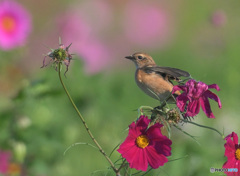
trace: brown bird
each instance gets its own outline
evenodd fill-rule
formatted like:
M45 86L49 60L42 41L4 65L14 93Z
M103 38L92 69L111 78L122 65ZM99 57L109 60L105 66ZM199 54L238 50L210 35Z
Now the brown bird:
M172 80L179 82L181 80L180 77L190 77L190 74L187 72L176 68L164 67L157 66L152 57L145 53L137 52L130 56L128 56L124 57L131 60L136 64L135 80L138 86L139 87L148 95L158 100L162 101L166 101L171 102L172 97L170 96L174 85L171 81ZM175 95L176 96L180 94L180 92L176 92Z

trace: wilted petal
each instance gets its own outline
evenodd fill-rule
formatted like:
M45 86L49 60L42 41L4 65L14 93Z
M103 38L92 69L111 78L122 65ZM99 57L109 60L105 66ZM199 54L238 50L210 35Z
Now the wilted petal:
M218 101L218 105L220 109L222 106L221 102L218 96L210 91L208 89L204 94L204 96L216 101L217 103Z
M193 97L196 83L197 83L194 79L190 79L192 80L187 81L185 85L187 87L187 91L186 92L188 97Z
M173 87L172 94L173 94L177 91L182 91L180 90L184 91L187 91L186 86L176 85Z
M197 98L201 97L204 92L208 89L208 85L202 82L197 82L199 83L195 83L194 90L192 90L193 94L192 96L195 98Z
M185 109L186 104L189 99L188 98L185 93L180 94L177 98L177 105L181 112L182 110L182 113Z
M202 109L209 119L210 118L215 118L215 117L212 112L209 101L207 97L203 96L203 97L199 99L199 100L201 104Z
M220 91L220 89L218 85L216 84L215 84L208 85L208 88L211 89L217 89L215 90Z
M195 101L189 102L186 114L185 115L186 118L188 115L188 117L192 117L198 114L200 110L200 102L197 100L193 100Z

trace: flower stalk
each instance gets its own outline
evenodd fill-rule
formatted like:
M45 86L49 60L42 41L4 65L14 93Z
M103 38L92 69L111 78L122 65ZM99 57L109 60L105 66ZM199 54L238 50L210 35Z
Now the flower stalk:
M224 138L224 134L221 133L221 132L214 128L202 125L196 123L188 120L183 119L180 121L187 123L193 124L200 127L206 128L212 130L216 132L224 139L225 137Z
M76 106L64 83L61 76L61 64L63 63L59 62L58 65L58 74L61 84L69 99L73 107L76 111L86 130L92 140L95 144L99 150L109 163L113 169L116 174L120 176L119 171L120 170L116 168L111 160L107 155L95 138L92 133L88 127L86 122L82 115Z

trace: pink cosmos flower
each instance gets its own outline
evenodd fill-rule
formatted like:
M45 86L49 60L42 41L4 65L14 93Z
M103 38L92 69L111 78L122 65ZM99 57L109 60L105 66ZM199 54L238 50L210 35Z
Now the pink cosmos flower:
M141 116L136 123L134 121L129 127L129 132L127 137L123 143L119 146L118 152L121 153L123 158L124 158L129 162L130 168L134 168L138 170L147 171L148 165L150 165L153 169L157 169L160 166L164 165L168 161L167 156L171 156L171 149L170 145L172 144L171 140L162 135L160 128L164 125L159 124L155 124L149 128L148 127L150 120L145 116Z
M2 174L6 174L8 170L10 162L11 153L6 151L1 151L0 149L0 175Z
M0 47L5 50L8 50L25 44L27 36L28 36L31 30L31 23L30 14L19 4L13 1L9 0L5 0L1 2L0 3Z
M224 163L223 168L228 169L237 169L237 171L235 170L233 170L237 172L228 171L230 172L224 172L228 175L226 176L240 176L240 144L238 142L238 137L236 133L232 132L233 133L229 135L225 138L226 142L224 145L225 149L225 153L224 155L228 158L226 162Z
M207 89L211 89L213 88L219 91L220 89L217 84L208 85L202 82L198 82L192 79L188 81L187 81L185 85L177 85L173 87L172 93L174 93L181 90L184 92L176 98L178 107L183 113L185 110L185 106L187 106L187 110L185 114L185 117L190 116L188 117L192 117L198 114L200 110L201 105L202 109L209 118L215 118L211 110L210 104L208 98L215 100L218 104L219 108L221 108L221 102L218 96Z

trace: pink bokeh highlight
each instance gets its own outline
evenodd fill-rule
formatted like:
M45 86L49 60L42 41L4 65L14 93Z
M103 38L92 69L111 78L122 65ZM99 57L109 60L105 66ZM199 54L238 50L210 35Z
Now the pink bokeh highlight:
M1 2L0 3L0 47L4 50L9 50L17 47L22 46L26 43L26 40L31 31L32 27L31 22L31 17L30 15L24 7L16 2L9 0L10 1L5 0Z
M1 151L0 149L0 174L6 174L8 170L10 162L11 154L10 152L6 151Z
M217 10L212 14L211 19L211 21L214 26L218 27L222 27L226 25L227 21L227 16L225 12L226 11L221 10Z
M150 3L145 3L137 1L130 1L126 6L124 17L124 21L123 29L126 36L130 41L132 43L138 46L143 47L157 47L165 45L168 41L170 39L171 33L170 17L166 10L165 10L157 5L154 5Z
M110 8L102 1L96 1L89 4L82 4L87 7L92 3L92 10L88 11L79 11L79 9L69 9L64 16L59 19L59 23L61 36L66 43L73 43L71 49L73 53L78 55L84 62L84 69L87 74L93 74L98 72L106 68L108 64L112 57L109 45L101 38L101 32L105 33L103 30L110 21L108 17L110 14ZM94 16L88 14L92 11L94 11ZM95 7L99 6L99 8Z

